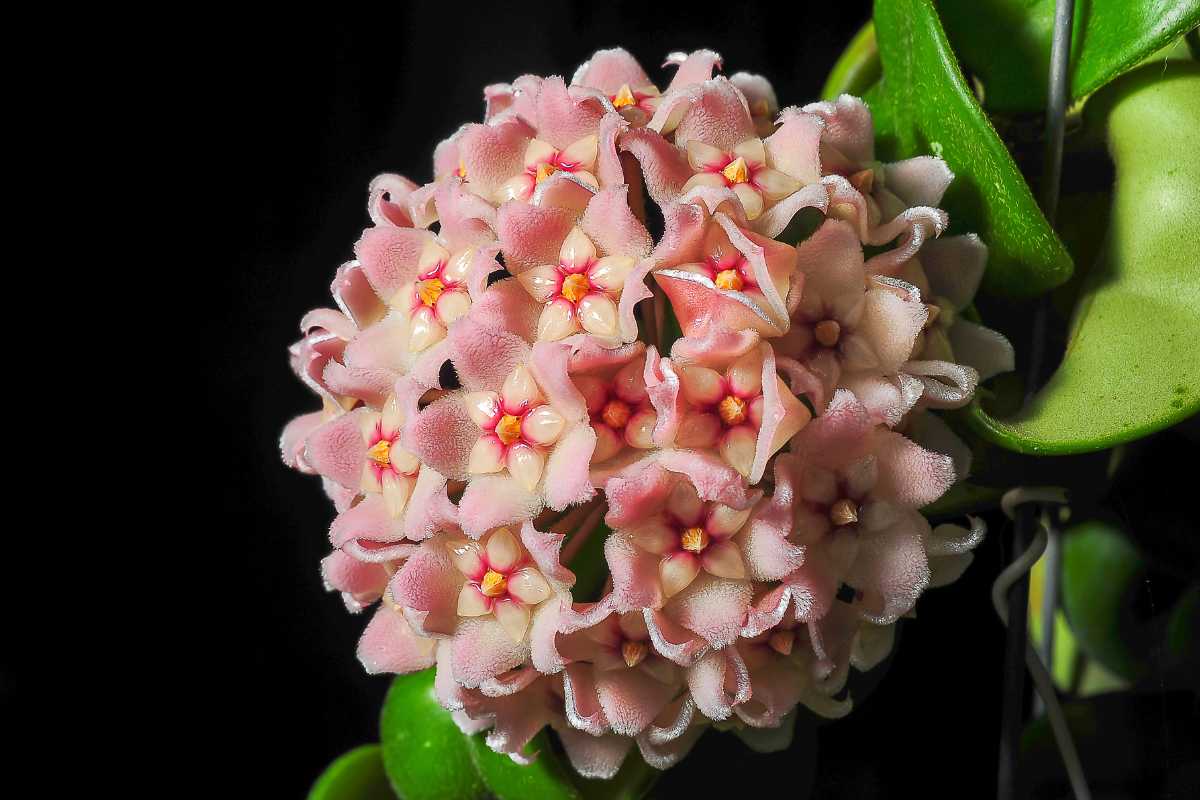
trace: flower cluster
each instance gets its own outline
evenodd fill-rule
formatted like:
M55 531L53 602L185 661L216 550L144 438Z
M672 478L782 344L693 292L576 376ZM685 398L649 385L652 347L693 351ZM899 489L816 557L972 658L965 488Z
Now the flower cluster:
M369 188L369 226L332 282L335 305L308 313L290 357L297 374L322 398L322 409L290 422L281 439L284 460L300 471L320 475L337 511L323 577L354 612L379 603L358 647L368 671L401 673L436 667L436 694L465 731L487 730L488 745L521 761L530 738L549 724L582 775L611 777L635 744L648 763L663 769L680 759L708 726L732 729L759 749L785 747L797 704L831 717L851 709L844 688L849 668L869 669L888 654L893 628L925 589L957 579L984 531L980 522L931 528L919 511L968 473L969 451L931 410L964 405L980 380L1012 366L1004 337L963 318L985 266L986 250L975 236L940 237L949 220L937 205L953 176L941 159L926 157L885 164L875 160L870 111L855 97L780 110L769 82L756 75L719 76L721 58L708 50L667 56L676 73L662 90L624 50L599 51L568 81L532 76L485 88L485 120L465 125L436 149L433 180L421 187L398 175L380 175ZM663 229L654 237L645 223L652 202ZM586 587L566 565L598 574Z

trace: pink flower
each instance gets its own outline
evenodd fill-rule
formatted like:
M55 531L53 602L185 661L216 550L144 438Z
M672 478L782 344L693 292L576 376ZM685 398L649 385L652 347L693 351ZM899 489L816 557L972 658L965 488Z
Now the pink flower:
M532 491L540 482L544 469L546 452L556 444L566 425L565 417L545 399L527 367L518 366L505 381L499 392L473 392L463 398L471 418L480 427L480 436L470 453L467 471L474 475L497 473L506 469L526 489Z
M577 69L571 85L595 89L603 93L622 116L633 126L642 126L649 122L660 102L662 94L635 59L626 51L620 48L599 51ZM721 57L712 51L700 50L691 54L671 53L663 66L674 65L679 68L666 93L674 92L711 78L713 70L720 67Z
M585 331L601 338L610 339L618 335L618 303L626 281L635 264L633 257L613 255L598 258L596 246L579 227L574 227L563 242L557 264L539 266L521 273L517 278L536 301L544 305L538 324L538 339L552 341Z
M596 52L571 81L528 75L486 88L484 123L464 125L434 151L434 180L421 186L392 173L370 183L367 228L332 283L333 306L306 313L289 355L295 373L320 397L320 408L290 421L278 442L284 463L320 478L336 512L320 574L353 613L378 604L359 641L358 656L368 673L435 669L434 693L465 734L484 733L489 748L528 764L524 748L545 726L555 731L574 768L587 777L612 778L635 745L646 763L662 770L680 760L709 727L732 728L756 751L786 748L797 706L831 718L849 712L848 670L873 668L891 650L895 619L911 611L923 591L961 576L983 532L982 524L930 526L919 512L970 470L970 451L931 410L965 404L980 378L1012 365L1004 337L961 319L981 277L986 251L973 236L934 241L948 221L935 205L951 176L938 159L875 163L869 112L854 98L781 111L769 81L747 73L712 78L721 58L708 50L667 56L679 69L663 93L623 49ZM797 248L775 239L806 206L829 218ZM566 564L600 566L596 602L582 602ZM662 210L664 230L656 242L646 225L642 186ZM592 565L594 538L603 535L603 565ZM867 260L863 245L896 244ZM683 334L666 348L672 317Z

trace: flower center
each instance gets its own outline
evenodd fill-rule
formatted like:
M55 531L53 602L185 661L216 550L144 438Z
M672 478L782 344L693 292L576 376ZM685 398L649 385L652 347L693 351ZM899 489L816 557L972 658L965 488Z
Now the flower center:
M621 654L624 661L629 668L633 668L643 661L649 652L645 642L627 640L622 643L621 650Z
M793 631L787 630L776 630L768 637L768 643L771 648L782 655L786 656L790 654L794 645L795 635Z
M636 99L633 92L628 84L624 84L612 98L613 108L620 109L624 107L636 105Z
M683 531L681 538L681 548L689 552L700 553L708 546L710 537L704 529L700 527L690 527Z
M604 423L615 430L620 430L624 428L630 419L631 411L629 405L619 400L614 399L607 402L602 411L600 416Z
M732 184L746 183L749 178L748 169L744 157L739 157L727 165L722 171L722 175Z
M540 183L553 174L558 171L559 168L553 164L548 162L542 162L536 167L535 178L537 183Z
M386 439L381 439L373 445L367 451L367 456L382 467L390 466L390 454L391 442Z
M745 421L747 414L747 403L741 398L732 395L728 395L718 404L718 412L720 417L726 425L732 426L740 424Z
M463 180L466 180L467 176L467 172L464 161L461 158L457 167L453 174Z
M814 327L814 335L817 341L824 347L832 347L836 345L840 338L841 326L836 320L828 319L820 322Z
M505 414L497 424L495 430L496 435L504 445L511 445L519 439L521 435L521 419L515 415Z
M858 506L854 501L847 498L840 499L830 508L829 517L831 521L834 525L839 527L849 525L857 522L859 518L858 514L859 510Z
M481 593L488 597L494 598L505 594L507 581L504 576L497 572L489 569L484 575L480 582L480 589Z
M744 281L738 271L734 269L726 269L719 272L716 276L714 282L717 287L724 290L741 291L744 285Z
M445 285L439 278L431 278L418 282L417 287L417 293L419 298L423 304L429 307L434 306L438 299L445 290Z
M560 292L562 296L573 303L579 302L589 291L591 287L590 282L586 275L581 273L575 273L565 277Z

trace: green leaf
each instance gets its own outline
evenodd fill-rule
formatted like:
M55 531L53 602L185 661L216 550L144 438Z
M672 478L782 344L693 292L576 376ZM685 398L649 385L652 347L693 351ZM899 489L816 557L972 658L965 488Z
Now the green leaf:
M843 93L862 95L880 79L881 67L873 22L868 21L855 35L833 66L822 90L821 97L826 100L834 100Z
M496 753L490 749L479 735L467 738L470 757L479 775L498 800L526 800L531 797L540 800L581 800L582 795L572 779L571 769L556 752L546 731L542 731L524 748L527 755L537 754L537 759L527 765L519 765L506 755Z
M1061 595L1062 606L1077 642L1086 653L1123 678L1133 681L1145 672L1148 643L1131 611L1134 597L1147 575L1148 565L1144 556L1118 527L1099 521L1090 521L1073 527L1064 532Z
M387 694L381 716L381 738L383 762L392 786L402 800L481 800L488 792L475 769L469 751L469 738L462 734L447 711L440 705L433 691L434 669L396 677Z
M1193 62L1176 62L1165 79L1159 64L1146 65L1114 82L1091 99L1085 110L1087 126L1105 129L1116 172L1109 229L1098 261L1084 279L1063 361L1054 375L1023 412L996 420L976 403L969 417L972 427L985 438L1020 452L1046 454L1091 452L1137 439L1181 421L1200 409L1200 350L1195 339L1200 328L1200 277L1196 257L1196 231L1200 230L1200 66Z
M985 291L1017 298L1038 295L1066 281L1072 272L1072 259L1042 214L1026 182L964 80L930 0L876 0L875 23L884 78L865 96L875 120L879 157L889 160L933 153L944 158L956 176L941 205L950 213L952 228L960 232L977 232L989 248L989 261L983 284Z
M331 763L318 778L310 790L307 800L395 800L395 796L389 786L382 759L380 745L372 744L358 747L344 754Z
M1044 112L1046 102L1049 58L1053 29L1055 0L941 0L938 5L949 38L965 67L982 81L985 104L990 110L1002 112ZM1070 69L1070 84L1073 98L1085 97L1200 23L1200 0L1092 0L1076 3Z

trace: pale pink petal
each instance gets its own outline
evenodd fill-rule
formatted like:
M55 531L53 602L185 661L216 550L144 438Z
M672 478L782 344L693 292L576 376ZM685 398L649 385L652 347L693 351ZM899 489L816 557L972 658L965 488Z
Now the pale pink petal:
M948 334L955 358L976 370L980 380L985 380L998 374L1011 371L1015 368L1015 352L1012 345L1004 335L996 331L963 319L957 319L950 328Z
M348 609L352 612L356 613L379 599L382 595L390 577L388 569L383 564L363 562L348 555L339 550L335 550L321 561L321 574L327 588L341 593Z
M723 58L713 50L701 49L688 54L681 52L669 53L663 66L674 65L678 66L676 72L666 91L671 92L709 80L713 75L713 71L721 69Z
M745 99L737 88L724 77L717 77L682 92L687 98L687 106L675 130L675 143L684 147L690 140L695 139L729 152L744 140L754 137L755 131ZM666 103L656 113L649 127L661 130L668 117Z
M615 95L623 85L628 85L632 88L639 89L653 84L636 59L627 51L622 48L601 49L593 54L590 59L578 67L571 81L572 85L578 85L597 89L609 95Z
M570 505L586 501L594 496L595 490L590 477L588 468L596 447L596 435L590 426L581 424L568 429L550 454L546 464L544 493L547 505L556 510L561 510Z
M833 102L819 102L804 106L802 111L819 116L825 121L825 129L822 139L822 144L836 148L841 154L861 164L871 161L874 157L874 135L871 114L865 103L858 98L844 93Z
M389 301L401 287L414 280L418 271L418 261L428 245L436 238L428 231L417 229L387 226L366 229L355 246L355 253L369 282L382 301Z
M729 647L711 652L688 669L687 680L691 695L700 711L711 719L719 720L729 719L735 705L751 698L749 673L736 648Z
M452 659L454 678L466 688L476 688L483 682L509 670L517 668L528 658L529 646L527 641L515 641L498 621L491 617L480 617L461 621L455 634L452 645Z
M458 146L461 162L466 172L466 179L471 189L488 198L494 197L504 181L522 171L524 150L532 132L529 126L521 120L513 118L489 125L471 124L465 126L459 135Z
M436 640L421 637L416 634L403 615L385 604L378 609L365 629L358 643L357 650L358 659L369 674L388 673L404 674L426 669L434 665Z
M618 772L633 745L633 741L627 737L608 734L597 736L570 729L560 729L558 733L572 767L583 778L595 780L607 780L613 778Z
M600 736L608 727L608 721L597 697L593 667L589 664L575 663L567 666L563 675L564 703L564 713L569 723L575 728L594 736Z
M628 186L617 186L599 191L590 201L579 223L580 227L597 246L601 255L616 255L641 258L650 254L653 242L643 223L633 214L627 198Z
M528 205L520 202L510 201L501 206L497 215L497 228L501 249L510 271L517 274L526 269L543 264L559 264L559 247L575 224L575 216L569 209Z
M636 547L629 533L618 530L611 534L605 542L605 555L613 581L613 595L619 609L624 611L660 607L663 601L658 575L660 557Z
M900 434L880 430L876 435L877 442L875 448L879 469L878 481L875 490L879 495L909 507L918 508L932 502L942 495L955 481L954 467L951 457L923 449Z
M674 697L679 687L658 680L643 670L634 668L597 672L595 686L600 704L612 730L621 736L635 736L642 732L666 707Z
M486 475L475 478L469 482L459 503L459 520L464 532L473 538L477 538L489 530L504 525L513 525L533 517L543 506L538 495L527 490L512 478L506 475Z
M315 470L304 460L305 443L308 437L321 425L326 421L327 415L323 412L319 411L294 417L284 428L279 441L279 446L282 458L286 465L305 473L314 474Z
M743 625L752 599L752 587L750 582L745 580L734 580L701 574L684 590L669 600L663 611L680 625L694 632L715 647L724 647L736 640Z
M471 419L463 402L463 393L454 393L435 400L408 421L402 439L403 447L438 472L450 479L463 480L468 477L468 461L472 450L479 438L480 430Z
M645 128L635 128L622 135L619 141L621 151L630 153L640 165L647 192L656 203L663 204L676 199L682 194L684 185L694 174L683 151L663 138L658 132Z
M406 200L418 188L415 183L401 175L385 173L374 177L369 186L368 213L373 223L377 226L389 225L397 227L414 227Z
M333 547L346 549L351 555L361 560L374 562L389 561L406 554L412 549L412 545L400 545L404 535L402 519L396 519L390 514L382 497L377 494L370 494L356 505L338 515L332 523L329 534Z
M848 583L864 593L862 614L876 624L889 624L911 609L920 595L929 584L930 574L923 539L929 525L919 513L911 511L886 530L874 532L862 537L857 555L846 577Z
M943 159L932 156L920 156L884 165L885 184L888 190L898 196L907 206L939 206L946 190L955 177Z
M303 461L317 473L329 478L348 488L358 488L366 458L367 445L363 437L364 420L369 419L370 410L357 409L326 422L313 430L305 440Z
M558 148L563 149L580 139L595 132L606 111L600 101L593 96L584 94L576 96L569 92L562 78L553 76L542 81L536 99L536 112L538 136Z
M418 622L426 632L448 635L454 631L459 594L466 579L455 566L444 538L439 537L425 542L407 560L393 578L390 587L395 604L405 609L411 621Z

